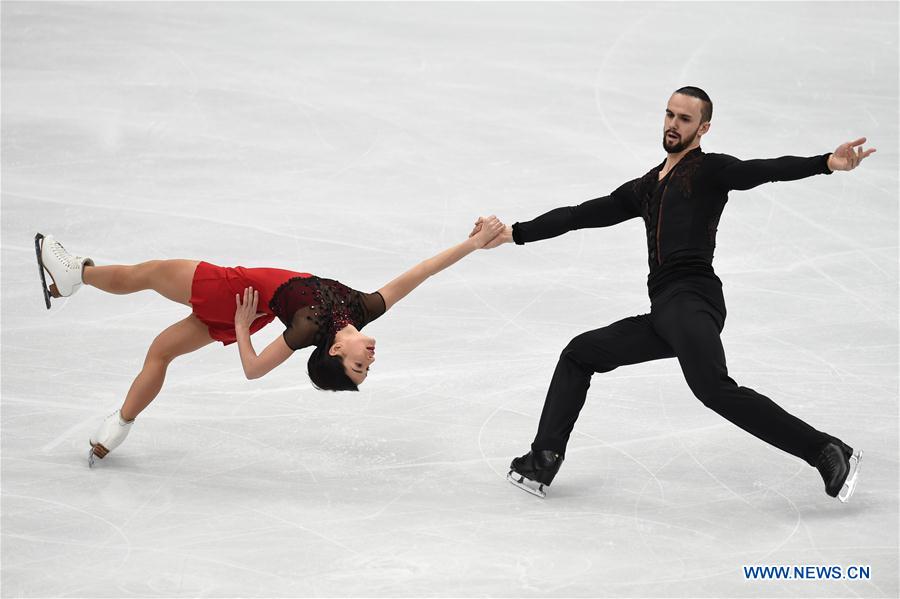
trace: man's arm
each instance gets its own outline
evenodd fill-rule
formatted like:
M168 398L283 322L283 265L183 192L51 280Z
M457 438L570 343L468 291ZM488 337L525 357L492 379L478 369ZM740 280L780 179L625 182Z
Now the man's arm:
M635 180L622 185L610 195L590 200L579 205L556 208L530 221L516 223L510 227L506 227L497 237L486 245L486 250L508 242L514 242L519 245L530 242L556 237L570 231L579 229L611 226L640 215L639 203L634 195ZM480 231L481 219L478 219L470 236L474 235Z
M716 171L715 175L720 185L727 190L747 190L767 182L792 181L820 174L829 174L837 170L852 170L866 157L875 151L875 149L863 150L862 145L866 140L864 137L841 145L832 153L811 157L786 156L773 159L763 159L742 161L730 156L721 156L720 160L724 161L724 165Z

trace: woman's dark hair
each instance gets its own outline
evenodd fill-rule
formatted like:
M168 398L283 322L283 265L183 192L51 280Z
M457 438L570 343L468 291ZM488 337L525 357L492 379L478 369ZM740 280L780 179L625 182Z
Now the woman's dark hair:
M327 338L323 344L317 346L308 359L308 375L315 387L320 390L341 391L358 391L358 387L346 374L341 356L331 356L328 351L334 340L334 335Z
M711 99L705 91L697 87L691 86L685 86L675 91L674 93L690 96L701 100L702 104L701 111L701 122L711 121L713 110L713 105Z

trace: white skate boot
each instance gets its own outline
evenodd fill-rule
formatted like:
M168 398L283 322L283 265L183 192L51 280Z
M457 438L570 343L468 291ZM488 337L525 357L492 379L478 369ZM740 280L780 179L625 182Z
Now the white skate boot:
M82 284L83 269L85 265L94 266L93 259L73 255L67 252L63 246L50 235L45 236L39 233L35 237L35 247L43 289L46 306L50 309L50 298L68 297L74 294ZM52 283L48 288L44 274L45 270L50 276Z
M111 451L120 445L126 438L134 421L126 421L122 419L119 409L105 419L95 434L90 439L91 449L89 455L89 466L92 467L94 463L94 457L102 459Z

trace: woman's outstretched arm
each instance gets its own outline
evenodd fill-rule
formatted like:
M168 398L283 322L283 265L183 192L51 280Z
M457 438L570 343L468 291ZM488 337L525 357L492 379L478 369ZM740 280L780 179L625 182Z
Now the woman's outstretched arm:
M257 356L251 341L249 328L257 316L258 296L258 291L249 286L244 292L243 303L239 294L235 296L236 302L235 324L236 338L242 364L247 379L255 379L263 376L292 356L293 351L287 344L282 334L272 342Z
M479 232L460 243L418 264L385 285L379 291L385 302L385 312L428 278L454 264L475 250L482 248L504 229L504 225L494 215L483 220L484 224Z

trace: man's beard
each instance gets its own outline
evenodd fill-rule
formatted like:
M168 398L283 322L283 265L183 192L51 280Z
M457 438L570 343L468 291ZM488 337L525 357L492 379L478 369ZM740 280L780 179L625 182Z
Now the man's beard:
M683 137L680 137L678 142L670 143L664 131L663 139L663 147L666 152L671 154L680 152L691 145L695 139L698 131L695 131L688 140Z

